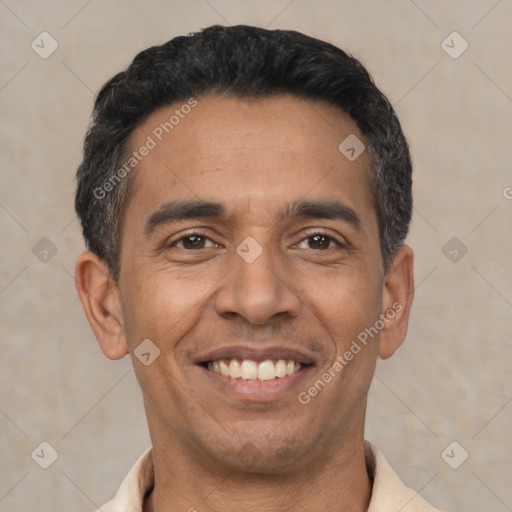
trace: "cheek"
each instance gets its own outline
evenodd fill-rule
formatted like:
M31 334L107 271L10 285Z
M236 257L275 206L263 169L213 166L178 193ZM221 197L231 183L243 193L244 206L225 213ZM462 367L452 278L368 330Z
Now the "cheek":
M357 272L352 269L344 269L344 271L333 273L329 278L315 284L311 283L308 288L303 288L305 297L308 297L309 308L329 334L337 352L344 351L359 334L374 324L379 317L382 298L382 287L378 279L374 278L370 273Z
M197 323L197 318L213 289L214 282L211 276L197 276L193 279L182 276L179 270L173 271L157 269L150 274L143 272L126 280L128 285L123 294L123 315L129 346L133 347L142 339L148 338L152 340L159 346L168 348L173 346L191 327Z
M201 390L192 389L183 371L183 364L186 360L186 353L178 349L182 339L188 339L187 347L192 347L194 342L188 334L198 323L198 319L212 290L212 284L199 279L193 281L168 270L167 271L143 272L126 279L127 286L124 290L123 314L125 321L127 341L131 353L136 376L145 397L155 410L161 409L161 403L174 410L186 411L195 407L187 398L183 398L183 386L188 388L187 397L191 394L200 398ZM147 339L154 343L160 352L157 358L150 365L146 366L137 360L135 351L141 342Z

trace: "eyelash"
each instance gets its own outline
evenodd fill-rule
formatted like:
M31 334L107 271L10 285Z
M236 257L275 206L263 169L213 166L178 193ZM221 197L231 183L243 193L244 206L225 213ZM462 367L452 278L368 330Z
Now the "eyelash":
M186 239L191 237L196 236L210 240L211 240L205 232L201 231L194 231L180 237L179 239L172 241L170 241L167 245L166 243L166 247L172 247L176 246L176 244Z
M166 244L166 248L176 247L178 243L188 238L195 236L203 238L212 241L208 235L204 231L196 230L185 235L176 240L170 242ZM312 232L305 237L300 240L300 242L310 239L317 235L322 236L333 242L340 248L344 248L346 244L343 244L335 238L329 234L325 232L316 230ZM189 251L193 251L194 249L182 249ZM201 250L200 248L196 250Z

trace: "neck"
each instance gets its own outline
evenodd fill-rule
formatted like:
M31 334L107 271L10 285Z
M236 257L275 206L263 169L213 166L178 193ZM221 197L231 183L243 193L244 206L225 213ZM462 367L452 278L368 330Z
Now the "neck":
M308 464L285 472L275 473L254 472L207 464L174 443L165 445L154 443L153 455L156 477L154 489L144 504L144 512L172 512L176 511L229 512L242 510L291 512L297 510L297 506L310 512L330 510L338 512L366 512L370 501L372 485L366 466L364 442L362 435L336 444L336 449L333 453L308 459Z

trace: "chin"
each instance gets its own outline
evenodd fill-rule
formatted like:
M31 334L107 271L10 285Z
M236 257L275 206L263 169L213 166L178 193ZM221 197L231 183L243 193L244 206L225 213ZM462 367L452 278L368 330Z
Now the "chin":
M294 435L286 435L277 431L266 431L259 428L257 433L253 432L243 433L239 431L237 434L214 443L207 450L215 461L215 463L233 470L255 474L273 474L282 473L295 469L299 466L315 444L311 439L300 438Z

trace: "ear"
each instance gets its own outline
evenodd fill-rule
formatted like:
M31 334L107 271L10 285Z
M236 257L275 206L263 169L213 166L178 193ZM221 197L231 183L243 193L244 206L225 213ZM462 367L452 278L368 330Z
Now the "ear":
M119 359L125 356L128 352L125 336L119 292L104 260L90 252L84 252L77 260L75 272L75 282L77 291L89 323L99 343L101 349L106 356L111 359Z
M383 360L391 357L404 341L407 333L409 316L414 293L413 261L415 255L410 247L404 245L397 250L391 267L384 278L383 300L381 317L384 326L381 332L379 347L379 355Z

